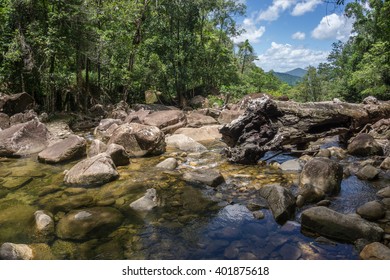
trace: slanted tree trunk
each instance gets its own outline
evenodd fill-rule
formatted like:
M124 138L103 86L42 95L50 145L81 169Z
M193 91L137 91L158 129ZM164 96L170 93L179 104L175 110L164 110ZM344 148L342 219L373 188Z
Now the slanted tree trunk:
M390 117L390 102L384 102L376 104L356 104L328 102L321 102L299 103L288 101L276 101L272 100L267 97L252 100L251 102L243 115L237 120L224 126L220 130L223 141L230 147L226 149L229 160L233 162L247 164L255 164L266 152L274 150L283 150L285 145L303 145L324 137L336 135L343 135L361 130L366 124Z

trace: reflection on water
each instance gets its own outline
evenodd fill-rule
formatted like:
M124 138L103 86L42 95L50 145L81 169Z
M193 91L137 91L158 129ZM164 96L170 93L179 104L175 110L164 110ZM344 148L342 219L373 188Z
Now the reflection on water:
M347 244L318 242L313 238L303 235L300 228L298 211L296 220L280 225L275 222L263 199L257 196L257 190L263 185L276 182L287 187L296 181L296 174L283 174L279 170L266 166L253 166L233 165L225 162L218 145L206 153L198 154L179 155L181 164L177 171L165 172L152 167L168 156L140 159L135 159L130 166L119 168L120 179L97 188L70 188L63 185L63 171L70 168L74 163L63 165L46 165L38 163L35 159L11 159L0 162L0 242L29 243L47 243L55 259L355 259L359 257L352 244ZM97 207L115 207L124 215L125 220L121 226L103 238L77 241L58 239L55 235L44 238L35 234L33 229L34 213L37 209L50 211L53 215L56 223L70 211L74 209ZM375 198L376 187L371 184L363 182L354 177L343 180L341 194L332 199L331 207L335 210L346 213L352 213L361 204ZM187 170L210 168L217 168L224 176L227 182L215 189L194 187L181 180L181 174ZM138 213L130 209L129 204L143 195L148 188L155 188L159 196L158 207L147 213ZM252 207L263 212L264 218L259 220L254 218ZM281 155L273 159L282 162L292 157Z

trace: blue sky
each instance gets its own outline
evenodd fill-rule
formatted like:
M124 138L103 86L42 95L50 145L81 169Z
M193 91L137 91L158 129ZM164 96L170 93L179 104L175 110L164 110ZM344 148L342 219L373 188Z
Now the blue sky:
M298 67L305 68L310 65L315 66L322 62L325 62L331 48L332 43L338 40L346 41L352 31L353 19L346 18L343 14L343 7L336 7L331 4L326 4L324 0L235 0L247 4L247 12L245 16L237 19L238 24L246 30L241 35L233 39L236 43L248 39L254 48L259 60L255 63L266 71L273 70L280 72L285 72Z

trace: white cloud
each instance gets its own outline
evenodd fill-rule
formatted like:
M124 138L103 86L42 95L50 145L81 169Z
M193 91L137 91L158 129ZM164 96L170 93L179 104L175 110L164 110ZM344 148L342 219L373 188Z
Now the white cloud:
M324 1L321 0L304 0L296 5L293 10L291 14L294 16L300 16L308 12L314 11L314 9Z
M322 40L327 39L335 39L345 41L348 39L352 31L353 27L354 20L352 18L348 18L342 15L338 15L334 13L333 14L323 17L318 26L313 30L311 34L313 38Z
M259 61L255 61L257 65L262 68L266 71L273 70L277 71L284 72L300 67L300 68L304 68L310 65L317 67L319 63L326 61L326 60L330 52L322 51L318 51L310 49L305 48L300 46L293 46L289 44L279 44L272 41L271 47L262 54L258 56Z
M247 18L243 20L243 25L242 27L246 30L242 34L238 36L233 38L234 43L237 43L242 42L248 39L250 43L258 43L260 39L266 30L264 26L261 26L257 27L253 20L248 18Z
M292 35L292 39L299 40L304 40L306 36L307 35L303 32L297 32Z
M258 16L258 20L273 21L277 20L282 12L294 5L296 2L296 0L273 0L273 1L272 5L268 7L265 11L260 11L260 12Z

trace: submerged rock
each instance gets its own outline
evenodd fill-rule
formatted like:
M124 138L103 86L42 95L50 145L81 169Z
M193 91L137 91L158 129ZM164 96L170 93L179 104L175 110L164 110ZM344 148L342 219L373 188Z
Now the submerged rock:
M46 234L49 234L54 232L54 222L51 214L46 212L46 211L39 210L34 213L35 221L35 226L38 232Z
M267 200L270 208L276 221L280 223L284 223L289 219L294 217L295 211L295 198L289 190L279 185L268 185L270 186L265 186L259 189L259 194Z
M114 208L106 207L96 207L94 208L90 208L79 210L75 210L70 212L59 221L56 232L58 237L62 239L82 240L102 237L106 236L121 224L124 217L119 211Z
M87 143L85 139L76 135L72 135L67 138L56 143L48 147L44 150L38 154L38 161L46 163L59 163L78 159L86 155L86 147Z
M157 168L171 170L175 170L178 165L178 163L176 159L174 158L168 158L156 165Z
M212 187L216 187L221 184L225 181L222 175L217 171L210 169L206 170L197 170L193 172L189 172L184 174L183 177L184 180L190 183L199 184L204 184Z
M381 241L383 234L383 229L377 225L364 220L364 219L351 215L346 215L322 206L310 208L302 212L301 219L301 224L302 228L316 232L322 235L333 239L351 242L361 238L373 241Z
M348 146L348 153L352 155L360 156L383 155L383 150L382 148L374 138L370 135L365 133L361 133L356 136Z
M145 195L137 200L131 203L130 206L133 209L137 211L149 211L158 206L157 201L157 193L155 189L152 188L147 190Z
M64 178L64 182L69 185L83 186L87 186L100 185L114 180L118 178L119 174L116 169L116 167L112 160L110 156L105 153L101 153L91 158L88 158L78 163L69 170L66 174Z
M33 250L28 245L24 244L5 243L4 242L0 248L0 259L7 260L29 260L33 259Z

